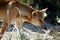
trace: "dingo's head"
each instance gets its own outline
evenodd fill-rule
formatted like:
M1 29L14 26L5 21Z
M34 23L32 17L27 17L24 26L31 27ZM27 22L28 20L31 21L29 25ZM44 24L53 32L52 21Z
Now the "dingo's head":
M44 14L48 8L47 8L40 10L41 11L37 10L32 12L32 20L33 18L32 24L33 24L42 28L44 28Z

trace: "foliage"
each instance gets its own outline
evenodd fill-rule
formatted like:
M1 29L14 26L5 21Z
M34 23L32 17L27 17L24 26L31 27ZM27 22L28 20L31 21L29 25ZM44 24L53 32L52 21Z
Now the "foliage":
M28 0L22 0L23 2L28 3Z

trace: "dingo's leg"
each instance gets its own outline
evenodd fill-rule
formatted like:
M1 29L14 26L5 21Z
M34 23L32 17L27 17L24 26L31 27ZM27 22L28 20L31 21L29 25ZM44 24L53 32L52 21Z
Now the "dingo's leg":
M6 21L4 22L3 23L0 34L0 39L1 39L8 26L8 23Z

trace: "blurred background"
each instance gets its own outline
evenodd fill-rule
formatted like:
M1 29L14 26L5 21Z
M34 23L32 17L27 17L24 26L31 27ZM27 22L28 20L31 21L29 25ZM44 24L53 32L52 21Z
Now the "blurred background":
M60 25L60 0L19 0L29 5L30 6L31 6L36 9L40 10L45 8L49 8L48 9L46 12L45 21L47 21L47 22L52 24L53 25Z

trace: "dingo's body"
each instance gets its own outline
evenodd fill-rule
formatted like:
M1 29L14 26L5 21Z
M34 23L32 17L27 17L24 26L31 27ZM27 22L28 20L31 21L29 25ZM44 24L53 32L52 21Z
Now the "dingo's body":
M41 26L39 27L44 28L43 25L44 27L44 20L43 15L46 10L47 9L39 10L41 11L37 10L36 10L32 8L31 8L24 4L16 1L17 2L13 2L11 5L9 3L9 2L4 3L0 4L0 20L3 20L3 23L2 28L0 34L3 34L8 26L8 24L13 23L11 22L16 21L17 25L20 25L22 23L20 21L22 20L23 23L26 21L31 23L37 26ZM9 10L9 13L7 13L7 10ZM11 6L10 8L9 5ZM7 5L8 4L8 7Z

